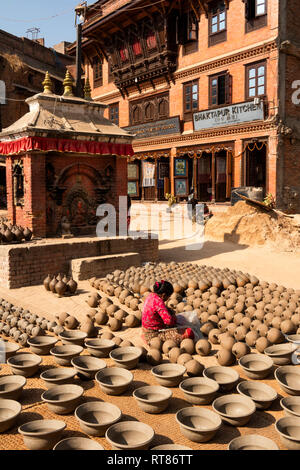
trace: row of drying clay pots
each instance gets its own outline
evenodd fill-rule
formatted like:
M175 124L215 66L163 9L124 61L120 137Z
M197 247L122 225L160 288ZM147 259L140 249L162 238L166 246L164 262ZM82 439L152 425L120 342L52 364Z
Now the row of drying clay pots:
M76 281L71 277L67 277L67 274L63 275L59 273L60 274L56 275L50 276L50 274L44 279L43 284L46 290L50 292L54 293L61 297L65 295L75 295L78 285Z
M115 304L110 298L105 296L101 297L98 293L94 293L89 296L87 302L91 309L90 313L87 315L94 320L96 325L107 325L111 331L120 331L124 326L128 328L133 328L137 327L141 325L142 312L139 310L133 311L129 313L118 305ZM130 306L126 304L127 307L130 308Z
M239 376L232 377L235 371L229 368L211 367L204 370L204 378L188 379L181 382L186 367L170 364L163 364L152 369L153 374L159 383L164 385L157 388L153 386L143 387L134 391L133 395L144 412L158 413L166 409L171 395L165 387L173 387L179 384L185 398L193 404L206 404L211 402L221 384L227 391L232 389L233 384L237 383ZM256 409L260 409L258 403L263 404L262 409L266 409L266 404L262 398L263 390L258 388L259 399L255 402L250 398L242 387L248 381L239 383L238 390L241 395L224 395L214 400L212 405L214 412L207 410L201 410L193 407L180 410L176 415L176 419L184 436L195 442L206 442L212 439L221 425L221 419L227 424L235 426L242 426L247 424ZM42 398L48 405L50 410L58 414L67 414L73 411L83 393L83 389L75 385L57 385L53 387L53 382L48 392L44 392ZM96 374L96 379L105 393L114 394L119 394L122 387L122 379L126 386L133 381L132 375L127 369L114 367L106 369L106 365ZM277 429L283 442L287 448L295 448L300 445L296 426L300 421L299 417L291 416L295 429L295 436L292 436L292 444L284 435L284 424L287 420L280 420L276 423ZM83 428L86 433L99 436L97 426L83 420L82 425L87 427ZM299 407L299 402L289 403L286 398L284 409L290 409L292 415ZM91 416L91 404L85 404L88 409L86 413ZM263 384L269 394L272 388ZM276 397L277 393L275 397L267 397L271 403ZM113 389L114 382L117 378L117 388ZM65 370L56 371L61 376ZM249 396L253 397L253 387ZM113 443L113 448L121 448ZM217 378L219 382L215 381L212 377ZM99 410L93 410L98 415ZM64 394L68 397L65 401ZM85 407L82 404L82 412ZM138 443L134 441L134 447ZM248 382L249 386L254 383ZM96 408L99 402L95 404Z
M17 225L7 224L9 225L4 224L0 224L0 242L6 244L20 242L24 240L25 241L30 241L33 235L32 231L27 227L25 228Z

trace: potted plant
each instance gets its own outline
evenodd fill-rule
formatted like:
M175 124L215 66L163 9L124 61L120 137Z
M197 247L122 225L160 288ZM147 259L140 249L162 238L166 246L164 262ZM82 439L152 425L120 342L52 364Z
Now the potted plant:
M274 196L270 193L268 193L263 202L264 202L264 204L272 209L276 208L275 207L275 200Z
M167 211L171 212L171 210L172 206L176 204L176 197L174 195L167 193L165 194L165 198L168 202L168 206L169 210Z

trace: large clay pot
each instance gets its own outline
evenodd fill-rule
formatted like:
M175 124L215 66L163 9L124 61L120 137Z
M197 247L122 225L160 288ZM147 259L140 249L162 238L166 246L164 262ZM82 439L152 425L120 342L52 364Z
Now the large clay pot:
M44 279L43 284L46 290L49 291L50 291L50 286L51 278L49 273L48 276Z
M57 281L55 275L52 280L49 284L50 291L54 293L56 292L55 289L55 288Z
M33 235L31 230L27 227L26 227L23 233L25 240L27 241L31 240L32 236Z
M68 291L72 294L75 294L76 291L78 286L77 282L72 278L68 281L67 286Z
M66 291L67 287L67 285L61 280L57 282L55 286L55 290L59 297L62 297Z
M12 231L8 228L7 228L4 233L4 235L3 233L6 242L8 243L12 242L14 237Z

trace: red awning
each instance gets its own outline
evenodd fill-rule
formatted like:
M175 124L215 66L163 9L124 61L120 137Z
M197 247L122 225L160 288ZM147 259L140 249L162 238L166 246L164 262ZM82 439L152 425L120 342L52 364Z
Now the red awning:
M135 155L131 144L124 144L77 140L53 138L37 137L26 137L24 138L10 142L0 142L0 154L5 155L16 155L33 151L38 151L47 152L52 151L66 153L75 153L95 155L112 155L128 157Z

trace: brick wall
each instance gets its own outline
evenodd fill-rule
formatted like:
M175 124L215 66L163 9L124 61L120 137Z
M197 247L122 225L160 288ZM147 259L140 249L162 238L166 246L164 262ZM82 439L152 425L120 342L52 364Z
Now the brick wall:
M152 261L158 261L158 240L146 239L141 239L135 240L127 238L105 239L92 239L68 240L64 242L49 241L47 244L38 244L28 243L16 246L4 245L0 246L0 281L2 286L8 288L18 288L33 285L43 284L42 283L47 274L53 275L59 273L69 273L71 259L84 258L130 252L135 252L140 254L141 262ZM114 269L118 269L117 264Z

